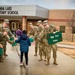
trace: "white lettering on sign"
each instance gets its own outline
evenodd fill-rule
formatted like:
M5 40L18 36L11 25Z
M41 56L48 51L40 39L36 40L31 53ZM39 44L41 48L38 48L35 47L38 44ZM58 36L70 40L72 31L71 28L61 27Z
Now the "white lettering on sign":
M8 14L18 14L18 11L8 11Z
M49 37L52 38L54 38L54 36Z
M12 7L0 7L0 10L12 10Z
M6 11L0 11L0 14L6 14Z
M0 7L0 14L18 14L18 11L12 10L12 7Z
M59 37L59 35L55 35L55 37Z
M12 10L12 7L5 7L5 10Z
M53 40L53 42L57 42L59 40Z
M0 10L4 10L4 7L0 7Z

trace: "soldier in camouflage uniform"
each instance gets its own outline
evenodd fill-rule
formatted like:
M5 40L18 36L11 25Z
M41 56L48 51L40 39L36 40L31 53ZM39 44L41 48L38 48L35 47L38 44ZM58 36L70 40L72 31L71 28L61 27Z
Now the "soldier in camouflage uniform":
M4 62L2 60L2 53L0 56L0 62ZM0 48L3 48L3 46L0 41Z
M7 55L5 55L6 49L6 41L11 44L12 44L14 43L10 41L7 35L8 34L4 34L4 36L0 36L1 39L0 42L3 47L3 54L0 59L1 61L5 58L3 57Z
M30 36L34 36L33 37L35 41L35 52L34 56L37 56L38 46L39 44L37 39L38 27L37 26L33 26L33 25L34 24L30 23L29 22L30 30L28 34L29 38Z
M42 24L42 21L40 19L37 23L38 27L38 34L37 38L38 36L39 48L39 53L40 57L39 61L42 61L42 57L44 54L45 58L44 60L46 60L46 55L44 51L44 45L42 39L40 38L42 31L43 33L44 28Z
M53 33L55 33L57 30L54 26L50 25L49 26L47 20L45 20L44 22L43 20L44 30L42 34L43 43L45 44L45 50L47 58L46 63L46 65L49 65L49 61L51 56L51 50L52 48L54 61L53 63L56 65L58 65L56 61L57 55L57 45L55 44L49 45L47 41L47 34L50 33L48 34Z
M2 43L3 44L4 56L8 56L6 53L6 42L7 40L10 44L14 43L10 41L8 37L9 35L9 37L13 37L12 33L11 32L8 27L9 23L9 20L7 19L5 19L3 23L4 24L0 24L0 33L1 37L0 38L2 38L2 40L0 40ZM7 37L7 35L8 35L8 36Z

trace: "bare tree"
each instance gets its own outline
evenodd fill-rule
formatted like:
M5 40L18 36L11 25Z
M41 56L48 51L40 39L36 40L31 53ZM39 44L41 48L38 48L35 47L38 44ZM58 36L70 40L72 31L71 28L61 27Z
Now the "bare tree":
M72 29L72 42L73 40L74 35L73 37L73 35L75 32L74 20L75 14L75 10L71 10L68 16L68 17L67 21L68 19L68 24Z

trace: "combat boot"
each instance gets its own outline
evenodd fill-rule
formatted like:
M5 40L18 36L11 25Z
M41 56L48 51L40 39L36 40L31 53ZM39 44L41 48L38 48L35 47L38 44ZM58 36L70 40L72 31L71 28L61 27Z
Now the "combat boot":
M51 64L49 63L49 59L46 60L46 65L47 65Z
M44 61L46 61L46 57L45 55Z
M55 57L54 60L53 64L58 65Z
M0 57L0 62L3 62L1 55Z
M43 60L46 62L46 59Z
M8 56L5 52L4 56Z
M39 61L42 61L42 57L41 55Z
M34 56L37 56L37 52L35 52Z

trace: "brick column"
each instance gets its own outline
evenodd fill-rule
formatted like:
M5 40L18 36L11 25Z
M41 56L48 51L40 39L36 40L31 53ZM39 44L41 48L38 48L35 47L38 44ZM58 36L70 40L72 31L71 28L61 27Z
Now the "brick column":
M22 30L26 30L26 16L23 16L22 19Z

